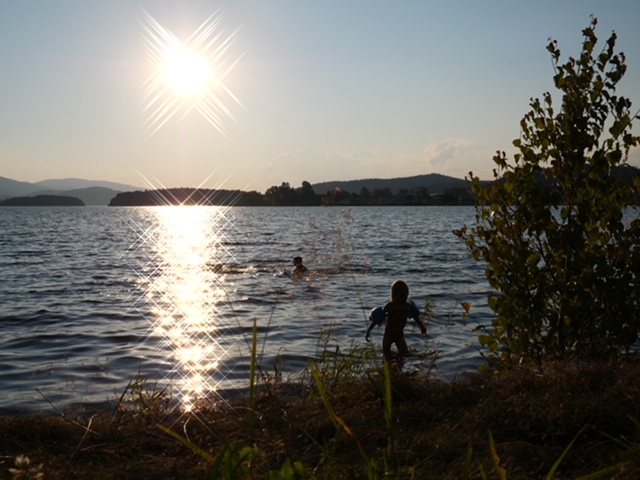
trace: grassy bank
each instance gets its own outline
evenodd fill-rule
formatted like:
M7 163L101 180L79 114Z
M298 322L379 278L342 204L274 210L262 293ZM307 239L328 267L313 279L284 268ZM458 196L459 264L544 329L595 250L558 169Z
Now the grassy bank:
M206 404L197 412L185 414L168 407L167 398L140 383L128 393L129 397L108 411L28 416L0 416L0 449L2 478L13 478L9 472L19 455L28 456L33 475L39 471L45 479L185 479L212 478L212 469L222 478L544 478L551 474L555 478L640 478L640 426L637 422L640 406L640 366L564 364L549 366L543 375L513 373L500 377L474 375L447 382L415 374L392 373L389 377L376 370L358 379L345 378L326 388L321 375L299 388L296 396L275 382L262 387L251 403L249 397L224 404Z

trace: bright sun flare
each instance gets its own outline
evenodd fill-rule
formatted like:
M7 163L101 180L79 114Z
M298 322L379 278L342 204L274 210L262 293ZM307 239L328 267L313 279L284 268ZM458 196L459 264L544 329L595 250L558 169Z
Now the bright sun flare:
M165 60L164 73L166 82L176 91L183 96L198 95L206 91L212 79L213 74L213 70L207 61L202 55L195 51L180 46L167 53Z
M182 41L160 24L146 12L143 12L145 20L143 24L147 50L153 71L144 85L145 112L148 116L146 123L147 130L151 136L176 114L180 114L180 119L193 110L197 111L224 136L224 118L236 119L228 106L230 99L242 107L240 102L224 83L225 78L240 59L229 62L227 56L237 30L225 38L219 30L221 21L220 16L215 14L211 16L186 39Z

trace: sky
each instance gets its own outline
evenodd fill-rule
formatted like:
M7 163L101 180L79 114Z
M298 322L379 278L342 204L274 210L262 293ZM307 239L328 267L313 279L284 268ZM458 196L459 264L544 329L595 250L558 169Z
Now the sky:
M598 20L596 34L603 45L613 30L619 35L615 50L626 54L628 70L617 90L640 108L640 3L636 0L525 0L319 1L281 0L248 1L124 0L0 0L0 176L30 183L59 177L110 181L145 187L204 187L263 191L284 181L297 188L304 181L314 183L367 178L392 178L435 173L463 178L471 171L483 179L492 179L494 151L513 152L512 141L520 135L519 121L529 110L529 101L553 89L553 67L546 48L549 38L557 39L563 62L581 51L582 29L588 26L592 13ZM210 74L204 85L184 82L199 75L189 63L167 68L163 49L173 39L193 47L194 38L202 41L192 54L209 54L203 66ZM640 167L640 151L633 151L629 162Z

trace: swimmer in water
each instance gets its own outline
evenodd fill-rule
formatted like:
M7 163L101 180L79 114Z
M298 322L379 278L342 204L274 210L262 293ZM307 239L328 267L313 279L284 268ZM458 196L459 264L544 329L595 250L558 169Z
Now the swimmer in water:
M293 262L294 267L292 271L292 274L297 275L303 274L308 272L308 268L303 265L301 256L298 256L294 257Z

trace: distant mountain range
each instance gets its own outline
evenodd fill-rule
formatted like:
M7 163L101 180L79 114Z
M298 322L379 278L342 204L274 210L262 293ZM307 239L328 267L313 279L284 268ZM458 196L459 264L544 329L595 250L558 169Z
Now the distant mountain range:
M345 181L333 181L311 184L316 194L324 194L337 188L343 191L359 194L364 187L371 192L377 189L390 189L393 194L397 194L402 189L410 191L420 187L425 187L431 195L441 195L447 191L459 189L470 189L466 180L434 173L408 177L404 177L388 179L381 179L377 178Z
M106 206L119 193L141 191L146 189L137 186L105 181L80 179L74 178L45 180L34 183L17 181L0 176L0 201L10 198L16 197L40 195L58 195L78 198L83 201L85 205L93 205ZM344 181L329 181L310 184L317 195L324 195L337 189L359 195L364 187L371 193L378 189L389 189L393 195L398 194L402 190L412 191L418 188L426 188L429 194L437 196L454 191L468 191L470 187L466 180L435 173L422 175L386 179L374 178ZM629 179L640 174L640 168L627 165L622 165L615 168L612 173L614 177L620 180Z
M141 187L105 181L79 179L73 178L44 180L36 183L22 182L0 176L0 200L22 196L47 195L61 195L79 198L87 205L108 205L111 199L119 193L143 190ZM395 195L400 189L412 190L418 187L426 187L431 195L441 194L448 190L468 187L465 180L459 179L438 174L427 174L417 176L388 179L369 179L345 181L330 181L311 185L317 194L324 194L337 188L346 191L359 194L363 187L372 192L377 189L389 188Z
M114 196L121 192L140 190L140 187L113 182L96 180L76 179L77 178L43 180L35 183L23 182L10 179L4 177L0 177L0 200L16 197L42 195L56 195L69 196L81 199L87 205L95 205L106 206Z

